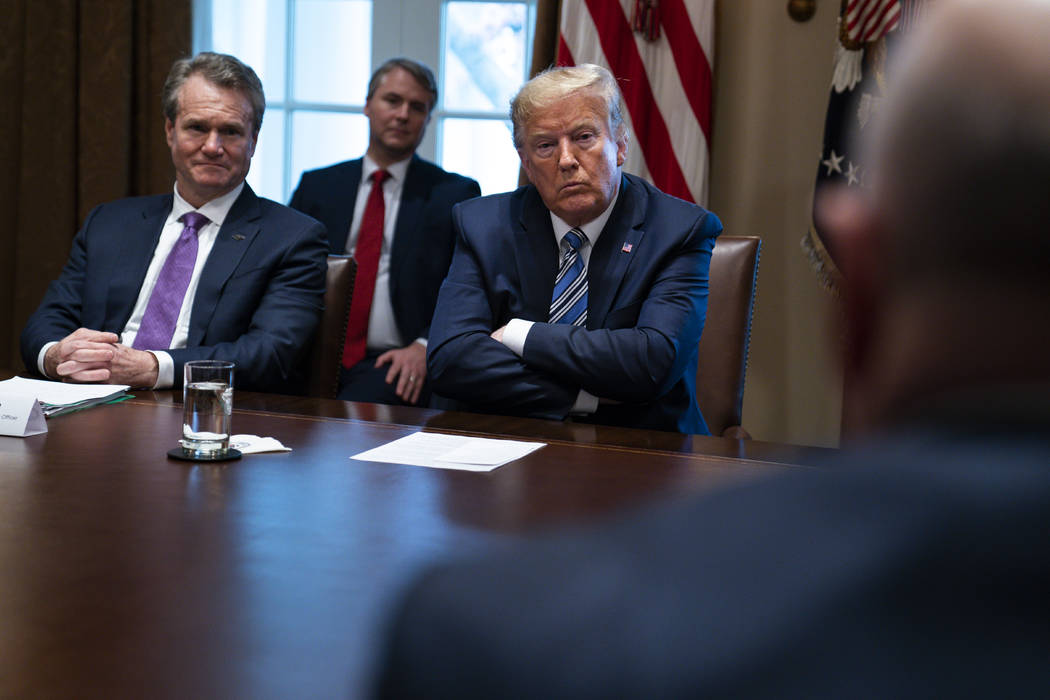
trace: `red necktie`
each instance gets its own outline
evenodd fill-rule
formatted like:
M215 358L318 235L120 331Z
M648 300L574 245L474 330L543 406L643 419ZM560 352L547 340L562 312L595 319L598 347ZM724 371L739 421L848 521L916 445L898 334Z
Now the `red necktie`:
M354 253L357 267L342 361L343 367L350 368L365 357L369 315L373 298L383 237L385 216L385 206L382 183L390 174L382 169L372 173L372 186L361 221Z

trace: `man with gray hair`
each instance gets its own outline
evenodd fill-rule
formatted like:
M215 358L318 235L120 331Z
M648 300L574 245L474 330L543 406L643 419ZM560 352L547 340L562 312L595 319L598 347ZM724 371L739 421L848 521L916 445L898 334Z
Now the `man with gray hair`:
M75 238L68 261L22 332L21 347L25 366L53 379L74 382L100 382L159 389L182 386L184 362L203 358L234 361L239 388L267 391L292 391L293 371L315 330L323 304L326 248L323 227L316 221L256 195L245 182L263 118L265 98L256 72L232 56L207 52L175 62L164 85L165 132L175 170L175 186L172 194L120 200L95 207Z
M377 695L384 698L809 698L1046 697L1050 682L1050 347L1050 197L1050 4L1044 0L939 0L889 75L889 89L876 130L865 134L872 152L871 189L828 195L819 208L842 253L851 399L875 434L826 466L658 507L597 529L512 546L483 560L436 567L412 585L393 625Z
M561 419L693 433L708 432L695 397L698 345L705 318L711 252L722 227L717 217L703 208L663 194L645 181L620 171L629 146L619 90L611 73L597 65L550 69L527 82L511 103L514 143L531 184L516 191L466 202L453 210L458 243L448 277L441 288L431 332L428 363L435 392L463 403L468 410Z

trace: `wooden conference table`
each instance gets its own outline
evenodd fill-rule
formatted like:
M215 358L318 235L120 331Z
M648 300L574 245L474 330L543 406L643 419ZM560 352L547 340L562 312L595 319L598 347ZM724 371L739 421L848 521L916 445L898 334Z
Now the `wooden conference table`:
M821 450L664 433L248 393L235 396L234 432L277 437L293 452L255 455L224 464L195 464L167 459L181 426L181 394L137 391L134 399L48 420L49 433L23 439L0 436L0 697L355 698L365 692L390 604L408 575L430 559L473 552L522 534L593 518L664 495L694 492L731 480L802 467L821 457ZM348 457L420 429L541 440L548 446L488 474L356 461Z

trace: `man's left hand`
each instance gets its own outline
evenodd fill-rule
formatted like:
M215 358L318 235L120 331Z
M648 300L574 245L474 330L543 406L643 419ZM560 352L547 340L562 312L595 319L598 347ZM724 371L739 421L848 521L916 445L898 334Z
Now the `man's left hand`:
M134 349L128 346L120 344L114 344L114 356L110 363L110 374L109 383L130 385L132 387L150 389L156 385L159 370L157 358L150 352Z
M403 348L390 350L382 354L376 359L375 366L380 367L389 363L390 365L385 381L389 384L397 383L396 393L399 398L409 404L417 404L426 375L426 348L420 343L414 342Z

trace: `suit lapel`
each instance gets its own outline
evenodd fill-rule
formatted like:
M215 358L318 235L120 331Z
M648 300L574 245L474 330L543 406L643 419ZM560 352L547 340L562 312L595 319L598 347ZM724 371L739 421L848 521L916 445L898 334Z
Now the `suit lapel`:
M347 165L348 180L346 180L347 188L329 193L334 211L333 221L337 222L337 230L328 232L332 254L341 255L346 254L346 247L350 229L352 223L362 174L363 159L351 160Z
M202 345L205 332L212 317L222 289L259 232L260 208L258 198L246 183L244 189L234 204L219 231L215 242L202 271L194 299L187 342L188 347Z
M521 287L522 301L525 317L532 320L547 322L558 262L558 252L549 211L543 203L535 187L529 186L523 193L520 221L521 227L514 237L514 247Z
M173 195L168 195L150 198L138 212L131 214L127 231L120 234L121 243L118 248L122 263L113 267L120 273L111 280L106 303L104 330L111 330L119 334L127 323L138 297L168 215L171 211Z
M645 193L625 176L621 180L621 189L615 208L604 228L592 253L588 267L588 316L587 327L593 329L602 327L615 299L630 264L637 256L637 251L645 232L642 227L645 220L647 201Z
M426 242L418 240L422 230L422 218L424 205L428 195L431 183L427 182L418 166L418 157L413 155L405 176L396 222L390 260L390 272L391 288L399 278L404 261L411 259L411 250Z

